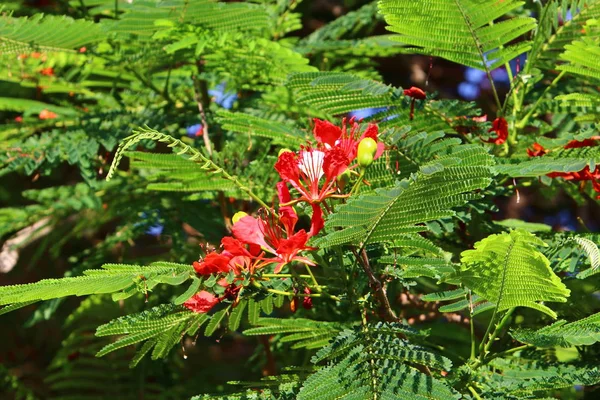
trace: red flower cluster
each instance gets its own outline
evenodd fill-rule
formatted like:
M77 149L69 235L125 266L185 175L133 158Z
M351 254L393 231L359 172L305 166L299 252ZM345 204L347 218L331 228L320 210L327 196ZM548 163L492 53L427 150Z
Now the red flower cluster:
M288 205L303 201L312 205L313 212L311 233L315 236L323 226L321 205L327 198L346 197L338 191L337 178L347 170L357 167L352 164L357 157L359 143L366 138L370 138L377 142L378 128L376 124L369 124L364 132L360 134L360 126L353 118L348 121L343 119L341 128L327 121L315 119L313 133L317 142L316 146L303 146L298 153L287 151L281 153L275 166L282 180L278 185L279 198L283 205ZM385 147L383 143L378 142L374 160L383 154ZM287 183L301 195L296 199L292 200L288 190Z
M587 166L579 172L554 172L547 174L548 177L553 178L562 178L566 180L577 181L584 183L587 181L591 181L594 191L599 193L599 195L595 198L600 199L600 165L596 167L594 171L590 170L589 166ZM595 136L581 141L573 140L563 147L566 149L595 146L600 144L600 136ZM533 149L527 149L527 152L530 157L542 156L548 153L546 149L538 143L533 143Z
M218 297L207 291L201 291L184 303L185 307L195 312L202 313L208 312L215 305L224 299L235 299L239 293L244 274L250 276L258 270L274 264L274 272L278 273L288 263L295 261L311 266L316 265L309 259L298 254L301 252L315 249L306 245L313 231L307 233L304 229L295 232L295 226L299 218L291 206L285 206L280 208L278 216L271 215L263 215L258 218L245 215L235 221L233 227L233 236L224 237L221 241L222 252L210 252L203 260L192 263L197 275L206 276L217 276L221 278L217 283L226 289L222 297ZM233 282L229 283L227 277L233 273Z
M340 192L336 179L346 171L357 166L352 164L357 159L359 142L367 137L373 145L373 159L380 157L384 151L384 143L377 143L378 126L371 123L361 135L359 124L353 119L343 120L341 128L326 121L315 119L314 134L317 144L304 146L296 153L288 150L281 153L275 166L282 180L277 185L280 207L277 215L263 211L257 218L244 214L239 218L235 216L232 230L233 236L224 237L221 242L222 251L209 253L204 259L193 263L196 273L202 276L218 276L217 284L226 289L221 297L207 291L201 291L183 304L193 312L204 313L226 298L236 301L243 281L247 278L251 279L255 272L272 265L276 274L287 264L294 261L311 266L315 265L310 259L300 255L304 251L315 249L307 245L309 239L317 234L323 227L323 211L320 206L327 198L348 197ZM296 231L298 216L291 205L301 201L309 203L313 211L309 233L303 229ZM300 195L292 200L288 184ZM311 301L308 296L302 304L309 309Z

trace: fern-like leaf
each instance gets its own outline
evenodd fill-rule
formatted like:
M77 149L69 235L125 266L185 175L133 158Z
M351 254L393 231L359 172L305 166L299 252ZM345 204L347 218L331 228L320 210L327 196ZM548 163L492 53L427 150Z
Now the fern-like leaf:
M388 29L399 34L397 40L409 46L407 52L436 56L474 68L490 71L505 63L531 48L531 43L526 41L510 44L513 40L533 29L536 25L535 19L519 17L495 22L509 12L522 5L522 1L508 0L497 1L481 0L383 0L378 3L388 25Z
M487 187L491 180L490 165L493 159L479 146L456 146L437 158L422 166L420 172L411 179L403 180L391 189L378 189L372 194L367 194L351 200L346 204L340 207L327 220L326 227L330 229L330 233L316 242L320 246L325 247L348 243L357 243L364 244L392 240L402 234L421 232L427 230L423 223L455 215L451 208L463 205L470 200L481 198L475 191Z
M561 320L538 330L524 329L517 329L510 333L512 337L521 342L534 345L538 347L552 347L557 346L566 347L586 345L590 345L600 341L600 312L584 319L569 323L567 321Z
M44 16L38 13L35 17L27 18L16 18L6 15L0 15L0 56L8 54L25 53L36 49L46 51L73 51L87 44L102 40L105 35L99 24L83 20L76 20L63 16Z
M543 241L532 234L523 230L515 230L508 233L492 235L476 243L474 250L467 250L462 253L461 265L459 275L462 282L480 296L496 305L498 311L502 311L513 307L522 306L534 308L556 318L556 313L540 302L566 302L570 292L550 268L548 259L536 248L540 246L547 246Z

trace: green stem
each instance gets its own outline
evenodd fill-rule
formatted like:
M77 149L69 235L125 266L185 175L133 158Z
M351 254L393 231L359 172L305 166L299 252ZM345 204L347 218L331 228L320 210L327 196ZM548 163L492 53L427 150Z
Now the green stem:
M472 26L471 22L462 6L461 2L455 0L455 3L463 18L465 23L468 28L473 39L476 44L479 54L487 76L491 86L494 97L498 109L498 113L502 111L502 106L489 69L486 63L486 59L481 44L480 46L479 40Z
M470 358L471 360L475 360L476 356L476 340L474 332L473 310L472 295L471 291L470 290L468 291L469 303L470 332L471 340L471 349Z
M525 127L531 117L535 112L540 103L545 99L545 95L560 81L565 74L565 71L561 71L557 77L549 84L541 95L540 95L536 101L531 107L529 111L519 122L516 126L521 129Z
M478 400L482 400L482 399L476 391L472 386L467 386L468 390L470 391L474 398Z
M290 274L263 274L260 276L267 278L290 278L295 277L294 275ZM309 279L312 277L309 275L296 275L296 277L299 277L305 279Z
M512 354L516 352L530 348L532 348L535 346L528 344L524 345L523 345L513 348L507 350L502 352L496 353L485 359L486 363L487 362L495 358L504 357L504 356Z
M487 354L493 344L494 341L503 328L505 327L510 320L511 315L512 315L515 310L515 308L510 308L506 313L492 334L484 348L484 354Z
M318 283L312 271L309 266L305 264L306 269L311 278L316 290L320 293L322 291L321 287Z
M515 309L515 308L508 310L500 322L496 326L493 332L489 337L489 339L487 339L494 321L497 309L497 306L491 320L487 330L480 345L479 352L479 364L483 362L486 355L493 344L493 342L497 336L504 327L509 321L511 316Z
M151 79L147 79L142 76L139 72L134 69L130 68L126 68L127 71L131 73L141 82L147 87L157 94L158 95L164 98L169 104L173 103L172 99L169 97L168 93L165 93L157 87L154 84Z
M351 196L356 193L358 193L358 191L359 189L365 174L365 169L361 169L361 171L357 181L351 190L350 193Z
M291 292L282 291L274 289L268 289L264 288L262 289L270 293L288 296L301 297L309 297L313 298L324 297L329 298L336 301L342 301L339 297L327 294L320 293L310 294L293 293Z

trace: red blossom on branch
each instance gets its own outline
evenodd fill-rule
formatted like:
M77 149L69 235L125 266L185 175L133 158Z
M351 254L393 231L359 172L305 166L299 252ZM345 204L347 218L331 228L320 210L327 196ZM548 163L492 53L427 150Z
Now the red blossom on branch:
M410 114L409 116L411 121L413 120L414 116L414 110L415 100L425 100L426 98L426 93L421 89L413 86L411 88L404 90L404 95L409 97L412 98L411 103Z
M309 147L305 147L297 154L290 152L285 152L280 155L275 165L275 168L284 182L288 183L300 193L301 197L293 201L304 201L312 204L319 203L332 196L336 193L335 185L337 177L343 173L349 166L348 159L343 150L338 147L334 147L323 151Z
M591 182L593 190L599 194L596 198L600 200L600 166L596 166L595 170L591 171L588 165L585 168L577 172L552 172L546 175L551 178L562 178L568 181L577 181L583 184L587 181ZM563 148L565 149L587 147L596 146L599 142L600 136L593 136L593 137L585 139L581 141L573 140L567 143ZM527 152L530 157L534 157L543 156L549 152L542 146L537 143L533 143L533 149L527 149Z
M497 145L504 144L508 137L508 125L506 120L502 117L498 117L493 121L492 126L487 132L494 132L497 136L484 141L489 143L493 143Z
M205 291L200 291L183 303L183 306L194 312L199 313L206 313L211 310L214 306L220 302L220 299L215 296L209 292Z
M339 148L346 155L348 166L356 159L358 145L362 139L369 137L373 139L377 142L377 151L374 158L375 160L382 155L385 149L385 145L378 141L378 126L375 124L369 124L361 136L360 130L360 126L353 117L349 121L344 117L341 128L329 122L314 118L314 124L313 135L319 144L326 149L331 149L335 147Z

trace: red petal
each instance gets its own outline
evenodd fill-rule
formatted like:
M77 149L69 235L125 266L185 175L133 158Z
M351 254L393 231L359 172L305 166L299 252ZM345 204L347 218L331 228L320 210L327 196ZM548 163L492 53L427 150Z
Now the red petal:
M291 196L288 188L286 183L281 181L279 182L278 182L276 186L279 200L280 204L282 204L287 203L291 201Z
M366 137L369 137L376 141L377 141L378 135L378 126L375 124L369 124L367 128L361 137L359 141Z
M334 146L337 139L339 139L342 134L342 130L337 126L327 121L322 120L315 118L314 121L315 125L313 131L313 133L318 142Z
M206 276L211 275L217 273L224 273L229 272L230 268L228 265L230 259L231 258L225 255L213 252L208 254L201 262L194 262L193 266L195 270L198 274Z
M323 161L323 171L327 179L331 181L336 178L340 175L345 172L348 167L348 158L344 151L337 147L335 147L326 152Z
M568 144L563 147L566 149L572 148L589 147L596 146L598 143L596 139L600 139L600 137L593 137L591 138L585 139L582 141L573 140L568 143Z
M317 235L322 228L324 227L323 214L321 209L319 205L317 204L312 204L313 214L311 220L311 228L309 234L311 237Z
M285 206L279 208L280 221L284 226L286 230L288 236L292 235L294 231L295 226L298 220L298 216L294 210L291 206Z
M220 300L212 294L206 291L201 291L196 294L185 302L182 304L187 308L192 311L198 313L205 313L211 310Z
M271 247L266 243L264 235L264 229L262 225L262 222L257 219L250 216L245 216L232 226L232 230L235 237L236 238L241 241L248 244L254 244L271 250Z
M426 99L426 94L422 89L415 87L411 87L411 88L404 90L404 95L411 97L415 99L423 100Z
M304 230L300 230L300 231L293 235L287 239L283 239L281 240L277 249L277 253L282 256L293 256L299 251L304 249L308 240L309 236Z
M234 256L250 256L250 254L240 241L230 236L222 237L221 243L225 251Z
M508 137L508 126L507 122L503 117L499 117L494 120L492 124L492 128L489 129L488 132L495 132L497 137L495 138L491 138L485 142L491 143L495 143L493 144L499 145L504 143Z
M296 154L291 152L286 151L281 154L276 162L275 167L279 174L282 179L287 182L298 182L299 178L299 171L298 160Z

